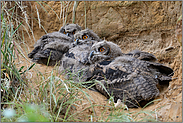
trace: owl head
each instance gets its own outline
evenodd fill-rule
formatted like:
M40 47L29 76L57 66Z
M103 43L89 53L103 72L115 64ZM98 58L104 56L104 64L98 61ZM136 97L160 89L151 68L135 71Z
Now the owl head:
M82 30L82 28L77 24L67 24L62 27L61 28L59 31L59 32L64 34L72 38L74 38L74 34L77 32Z
M89 60L91 64L92 62L92 64L98 62L96 63L101 62L107 60L111 60L119 56L122 56L123 54L119 46L116 44L115 43L103 40L103 41L93 44L91 48L92 50L89 56Z
M92 45L96 42L100 41L100 39L97 34L92 31L93 30L86 29L84 30L82 30L78 32L74 35L74 42L75 40L74 44L76 45L80 44L78 45L85 44Z

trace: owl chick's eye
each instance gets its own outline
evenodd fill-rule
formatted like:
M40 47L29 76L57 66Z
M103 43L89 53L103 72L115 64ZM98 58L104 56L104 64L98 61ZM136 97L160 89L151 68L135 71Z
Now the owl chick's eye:
M83 38L83 40L89 38L87 37L89 36L85 35L81 38Z
M98 51L103 52L105 49L103 47L98 49L100 50Z
M65 30L63 33L66 34Z
M73 40L76 41L76 39Z
M72 34L75 34L75 31L73 31Z

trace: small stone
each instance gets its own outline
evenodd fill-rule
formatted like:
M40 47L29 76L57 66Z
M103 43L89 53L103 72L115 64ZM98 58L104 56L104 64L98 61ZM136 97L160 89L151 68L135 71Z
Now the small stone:
M124 103L123 104L119 98L117 101L117 103L114 103L115 108L119 107L120 106L124 109L128 110L128 108Z

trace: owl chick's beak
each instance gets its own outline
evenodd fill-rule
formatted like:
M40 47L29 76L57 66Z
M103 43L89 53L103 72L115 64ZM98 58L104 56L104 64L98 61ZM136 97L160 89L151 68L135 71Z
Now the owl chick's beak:
M78 45L79 43L79 39L76 39L75 44Z
M69 33L65 34L68 36L69 36Z
M91 51L91 52L89 56L91 59L94 55L94 51Z

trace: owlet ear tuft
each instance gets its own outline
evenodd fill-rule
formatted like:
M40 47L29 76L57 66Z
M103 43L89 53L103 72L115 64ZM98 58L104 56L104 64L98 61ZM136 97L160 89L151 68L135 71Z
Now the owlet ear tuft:
M59 30L59 32L63 32L64 30L64 26L60 28L62 29Z
M85 30L87 31L91 31L87 28Z
M107 44L107 41L104 39L103 43L106 44Z
M76 23L76 27L77 27L79 31L83 29L77 24Z

